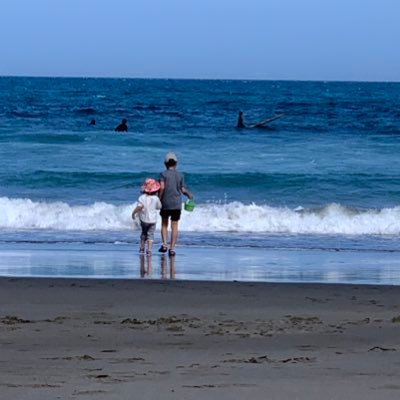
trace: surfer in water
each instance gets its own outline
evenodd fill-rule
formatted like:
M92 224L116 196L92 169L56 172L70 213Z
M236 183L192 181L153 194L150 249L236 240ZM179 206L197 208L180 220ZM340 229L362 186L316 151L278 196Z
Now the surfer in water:
M243 112L241 111L239 111L238 116L236 127L237 128L245 128L243 117Z
M127 119L123 118L121 122L115 129L116 132L128 132Z

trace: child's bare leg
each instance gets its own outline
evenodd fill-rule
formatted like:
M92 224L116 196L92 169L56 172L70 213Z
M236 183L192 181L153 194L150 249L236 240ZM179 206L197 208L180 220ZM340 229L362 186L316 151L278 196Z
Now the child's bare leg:
M147 251L149 255L152 251L153 244L153 240L148 240L147 243Z
M142 239L140 241L140 252L144 252L145 248L145 241L146 240Z

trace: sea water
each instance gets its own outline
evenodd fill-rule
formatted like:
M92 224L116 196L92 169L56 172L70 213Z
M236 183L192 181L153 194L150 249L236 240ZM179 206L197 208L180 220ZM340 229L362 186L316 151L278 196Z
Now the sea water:
M28 78L2 77L0 83L0 249L10 250L10 246L33 251L43 245L50 252L54 244L68 250L82 244L115 250L122 248L136 251L140 227L130 218L142 184L145 177L157 178L163 169L163 156L171 150L179 157L179 169L184 172L186 185L195 195L196 207L193 213L182 211L179 244L184 254L195 248L218 249L219 259L226 259L229 249L249 249L265 260L277 252L282 258L295 252L340 253L341 262L354 268L354 260L369 254L378 263L383 258L391 260L391 277L398 266L400 225L400 172L399 168L400 140L400 83L182 80ZM244 111L245 123L249 125L277 114L284 115L263 129L235 129L238 110ZM113 130L123 117L128 120L129 133L118 133ZM265 272L272 266L266 262L257 264ZM231 260L219 266L228 270L235 262ZM294 259L292 265L305 263ZM94 118L96 125L88 124Z

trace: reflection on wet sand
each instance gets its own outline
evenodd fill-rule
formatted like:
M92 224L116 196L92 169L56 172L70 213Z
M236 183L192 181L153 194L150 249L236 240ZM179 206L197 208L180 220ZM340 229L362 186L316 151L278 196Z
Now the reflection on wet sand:
M380 251L350 251L302 250L243 248L222 248L181 247L175 261L158 254L153 254L150 260L146 254L142 257L130 246L113 246L107 249L102 245L83 245L57 244L51 245L35 244L33 249L30 244L0 244L0 276L20 277L95 278L120 279L160 279L167 276L167 269L172 269L171 278L182 280L274 282L299 282L357 284L371 284L400 285L400 252ZM161 274L162 264L167 264Z
M169 278L171 279L175 279L175 257L166 257L164 254L160 259L161 275L161 279L166 279L168 278L167 273L168 265L168 261L166 260L169 260Z
M161 279L175 279L175 257L168 257L165 255L160 256L160 267ZM150 255L145 256L144 254L139 255L140 261L140 278L152 278L153 267L152 262L152 256Z
M144 256L146 255L142 254L140 256L140 277L143 278L147 276L147 277L151 277L152 273L152 257L151 255L146 257Z

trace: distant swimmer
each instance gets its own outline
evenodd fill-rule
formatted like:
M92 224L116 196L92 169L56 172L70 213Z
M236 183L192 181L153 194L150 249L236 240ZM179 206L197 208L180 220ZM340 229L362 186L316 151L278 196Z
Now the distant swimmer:
M93 119L89 122L89 125L93 126L96 125L96 121L97 120Z
M121 122L115 129L116 132L128 132L127 119L123 118Z
M236 127L237 128L245 128L243 116L243 112L241 111L239 111L238 116Z

